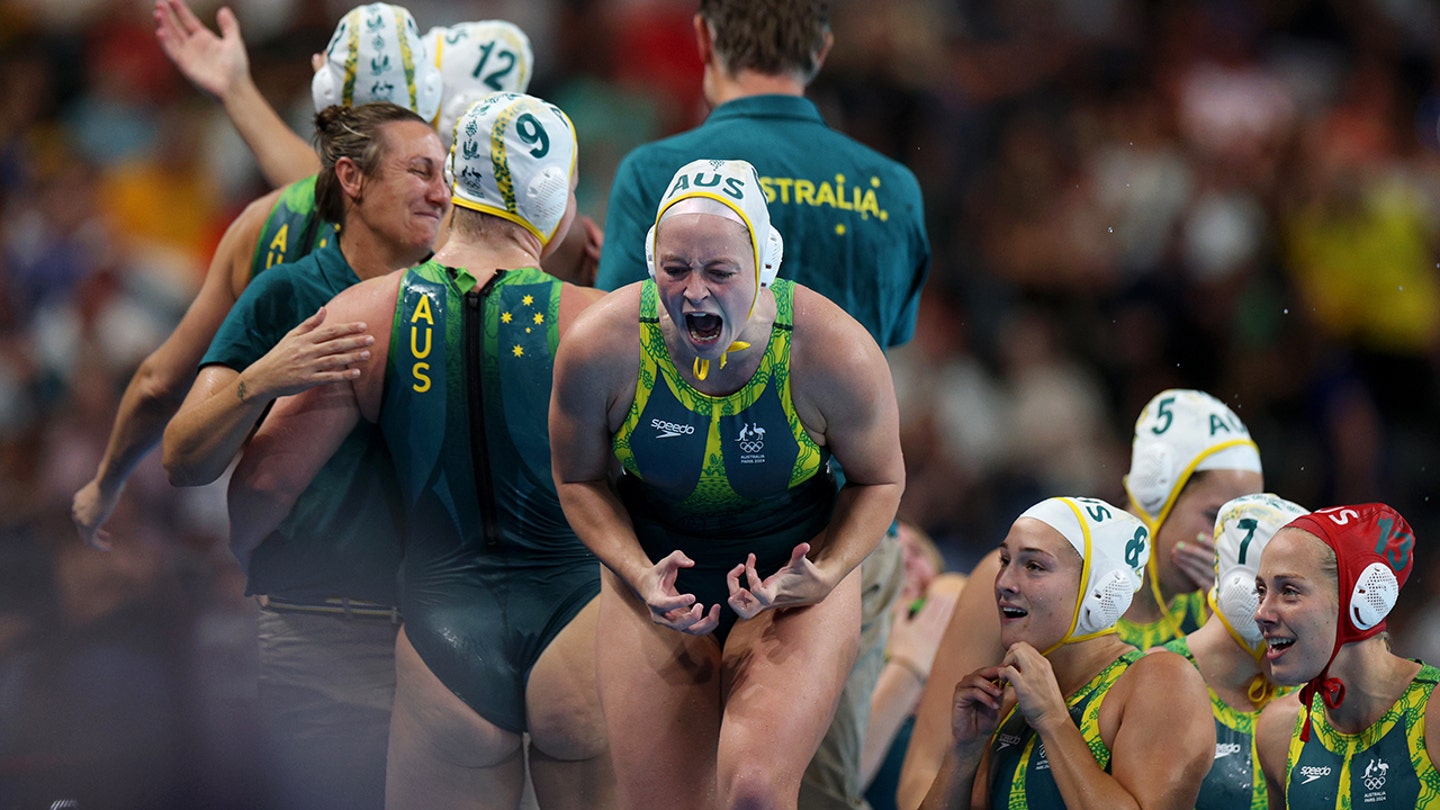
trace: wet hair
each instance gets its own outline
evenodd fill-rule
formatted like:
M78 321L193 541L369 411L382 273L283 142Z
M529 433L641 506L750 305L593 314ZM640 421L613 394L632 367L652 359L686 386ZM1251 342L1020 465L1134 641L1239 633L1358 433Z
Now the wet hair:
M699 0L699 15L710 25L715 49L728 73L735 75L745 70L771 75L794 73L808 84L818 70L817 56L823 48L829 27L831 4L828 0Z
M392 122L411 121L430 125L413 111L389 102L375 102L352 107L332 105L319 112L315 118L316 131L314 141L321 160L321 169L316 178L315 197L317 211L324 220L338 225L343 224L345 214L344 193L336 174L335 166L341 158L350 158L365 177L373 177L385 155L387 144L382 134L383 127Z

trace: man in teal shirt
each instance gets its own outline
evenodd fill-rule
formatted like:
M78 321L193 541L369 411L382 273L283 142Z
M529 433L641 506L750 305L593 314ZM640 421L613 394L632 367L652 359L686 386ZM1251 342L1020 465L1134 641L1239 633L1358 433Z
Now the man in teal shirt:
M704 92L713 111L698 128L636 148L622 162L612 185L596 287L609 290L646 278L645 238L670 179L680 167L698 158L745 159L758 169L773 223L786 236L783 275L828 297L865 326L883 349L905 343L913 335L920 292L927 275L930 255L919 185L911 170L827 126L804 92L833 44L826 3L765 4L754 0L701 0L693 22L704 71ZM882 669L889 628L889 608L902 582L899 547L891 533L864 562L861 647L831 728L805 777L800 798L801 810L864 807L859 762L871 693Z

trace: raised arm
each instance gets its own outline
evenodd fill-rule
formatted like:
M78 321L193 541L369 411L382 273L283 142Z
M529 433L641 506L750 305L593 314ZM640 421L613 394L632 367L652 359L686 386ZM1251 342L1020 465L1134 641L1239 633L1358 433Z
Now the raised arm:
M380 337L369 357L356 363L355 376L342 383L313 387L295 396L280 398L249 441L230 480L229 499L232 550L243 567L247 566L250 553L282 522L299 496L360 420L376 421L383 388L383 374L388 358L388 338L399 273L362 283L341 293L325 307L339 317L362 319L377 325Z
M161 439L165 427L179 408L195 377L200 359L249 278L249 261L263 223L276 194L267 195L252 203L229 225L215 252L200 291L171 335L141 363L124 391L104 454L93 478L75 494L72 504L72 517L82 540L95 547L109 549L110 536L102 527L115 508L127 480L139 463Z
M316 173L320 167L320 161L313 148L284 122L255 85L250 71L247 52L235 14L227 7L222 7L217 14L219 37L198 20L183 0L156 0L154 11L157 39L166 55L195 86L221 103L232 123L254 155L267 182L277 188Z
M916 711L916 720L904 762L897 797L897 805L904 810L917 808L936 778L950 738L949 714L955 686L965 674L1000 661L1006 652L1000 642L1000 630L993 585L999 568L999 549L986 555L971 572L967 585L961 592L945 632Z

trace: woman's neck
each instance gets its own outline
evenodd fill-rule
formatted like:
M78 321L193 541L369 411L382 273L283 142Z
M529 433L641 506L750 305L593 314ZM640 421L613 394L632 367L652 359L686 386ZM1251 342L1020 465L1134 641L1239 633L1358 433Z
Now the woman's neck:
M1134 648L1120 640L1118 636L1112 634L1084 641L1065 644L1047 654L1061 692L1067 699L1122 655Z
M697 390L711 396L724 396L736 392L748 382L758 368L765 352L776 317L776 306L773 294L768 290L762 290L754 309L741 332L733 341L749 344L746 348L727 352L722 366L722 357L710 360L704 381L698 378L695 369L698 356L679 332L683 327L674 323L666 309L660 308L660 324L671 360L688 383Z
M361 280L378 277L400 269L408 268L422 261L428 251L407 250L387 244L374 233L359 227L340 229L339 248L346 261Z
M1356 734L1374 724L1400 697L1420 670L1421 664L1391 654L1385 639L1373 637L1362 641L1344 644L1329 668L1328 677L1340 679L1345 685L1344 699L1338 709L1326 708L1326 716L1332 726L1343 733Z
M1262 674L1261 666L1252 652L1231 636L1218 615L1213 615L1199 629L1187 636L1186 640L1205 682L1225 703L1235 709L1248 712L1256 709L1249 692L1253 680Z

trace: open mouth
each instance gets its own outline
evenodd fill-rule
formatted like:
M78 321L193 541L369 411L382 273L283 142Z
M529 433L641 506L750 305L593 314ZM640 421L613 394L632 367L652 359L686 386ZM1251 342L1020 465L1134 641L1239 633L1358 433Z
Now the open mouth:
M718 315L706 313L685 313L686 326L691 339L698 344L709 344L718 340L723 326L723 319Z
M1028 615L1028 611L1015 607L1002 605L1000 608L1002 619L1017 619L1022 618Z
M1268 648L1267 653L1267 657L1271 659L1277 658L1281 655L1291 646L1295 643L1295 639L1291 638L1280 638L1267 638L1266 641Z

